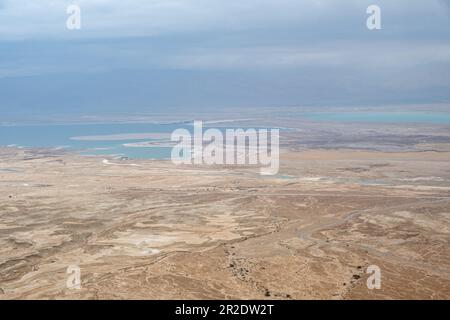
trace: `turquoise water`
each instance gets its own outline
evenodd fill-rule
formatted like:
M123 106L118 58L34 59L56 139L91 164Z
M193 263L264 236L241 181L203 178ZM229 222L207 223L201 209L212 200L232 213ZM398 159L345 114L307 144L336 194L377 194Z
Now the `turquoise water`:
M168 139L151 139L147 138L137 139L126 139L110 140L111 136L106 140L99 140L97 137L95 141L91 140L75 140L70 138L76 137L99 136L106 136L124 134L137 134L160 133L165 134L169 137L172 132L177 129L186 129L192 133L193 129L192 123L187 123L183 122L171 124L120 123L108 124L75 124L53 125L26 125L0 126L0 146L15 146L29 148L61 148L77 152L83 155L109 155L134 159L170 159L172 150L172 146L162 146L150 147L146 146L138 147L128 147L124 144L152 141L158 141L162 144L166 143ZM226 128L219 128L223 132ZM230 125L228 128L234 128ZM263 129L258 127L254 129ZM204 130L208 129L204 126Z
M175 129L182 128L191 129L192 127L185 124L146 124L142 123L122 124L117 123L113 124L77 124L55 125L32 125L0 126L0 146L5 146L12 145L24 147L49 148L63 148L75 151L85 155L114 155L132 158L155 159L163 159L170 158L172 147L125 147L123 144L147 141L152 141L152 139L134 139L111 141L88 141L72 140L71 137L108 135L119 134L154 133L172 133Z
M430 113L426 112L319 112L315 113L308 113L302 114L305 118L316 121L348 122L359 122L382 123L425 123L446 124L450 124L450 112L447 113L441 112Z
M72 137L89 136L102 136L122 134L163 133L170 134L176 129L183 128L192 132L193 126L188 123L162 124L134 123L115 123L111 124L75 124L53 125L26 125L0 126L0 146L14 145L15 146L43 148L63 148L76 151L85 155L113 155L131 158L156 159L169 159L173 148L169 146L163 147L127 147L123 144L158 140L154 139L139 139L90 141L86 140L73 140ZM314 112L310 113L301 113L297 116L315 121L333 122L388 123L415 123L450 124L450 113L438 112L433 113L421 112Z

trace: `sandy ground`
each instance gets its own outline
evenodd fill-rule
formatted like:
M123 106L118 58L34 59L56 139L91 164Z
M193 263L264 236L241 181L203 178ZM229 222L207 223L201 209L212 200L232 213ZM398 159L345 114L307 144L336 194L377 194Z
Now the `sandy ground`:
M166 161L123 161L50 152L0 148L0 299L250 299L450 299L450 152L389 152L338 150L313 150L283 153L279 176L261 177L257 168L178 167ZM381 268L381 289L368 290L366 269L373 264ZM67 289L67 267L77 264L81 271L81 290Z

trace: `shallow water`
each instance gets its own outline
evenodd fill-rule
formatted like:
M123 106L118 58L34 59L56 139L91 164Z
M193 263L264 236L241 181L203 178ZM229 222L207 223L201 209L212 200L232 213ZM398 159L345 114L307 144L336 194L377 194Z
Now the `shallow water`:
M62 148L76 151L84 155L111 155L119 157L150 159L166 159L170 158L172 147L168 145L131 147L126 144L161 140L156 134L165 134L167 138L175 130L181 128L193 131L192 123L181 122L168 124L142 123L79 124L37 125L0 125L0 146L13 146L43 148ZM344 122L401 123L450 124L450 112L358 112L317 112L301 113L297 115L304 119L322 122ZM153 134L155 138L143 137L116 137L110 135L132 135L135 134ZM92 139L72 139L76 137L88 137ZM93 140L91 136L103 136ZM220 127L221 131L226 129Z
M179 128L190 128L185 124L162 124L126 123L122 124L118 123L112 124L78 124L56 125L32 125L0 126L0 146L12 146L44 148L62 148L79 152L85 155L114 155L132 158L155 159L170 158L171 147L144 147L140 148L132 147L125 147L124 144L146 141L158 140L159 139L138 138L110 140L112 139L80 140L74 140L73 137L94 136L103 136L123 134L158 133L170 133Z

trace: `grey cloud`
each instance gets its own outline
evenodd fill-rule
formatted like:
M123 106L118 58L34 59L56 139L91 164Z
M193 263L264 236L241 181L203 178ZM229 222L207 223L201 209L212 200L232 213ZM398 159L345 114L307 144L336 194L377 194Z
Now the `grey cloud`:
M450 0L441 0L439 1L442 6L446 8L445 9L448 11L446 12L450 14Z
M25 110L38 106L73 110L81 105L94 111L96 106L120 109L124 104L138 109L150 105L169 106L222 105L270 105L314 103L357 103L425 101L450 101L450 49L449 16L441 9L449 7L449 0L376 0L382 11L383 30L370 32L366 27L366 8L373 0L151 0L78 0L82 10L82 31L68 32L65 27L65 7L73 1L13 0L0 11L0 105ZM65 94L74 88L78 89L66 99Z
M73 2L68 0L60 1L38 0L31 2L27 0L14 0L1 15L0 35L4 38L72 38L77 37L86 38L136 36L147 36L229 31L241 32L263 30L292 29L295 34L317 33L321 32L330 33L333 28L349 34L355 33L362 34L366 15L365 10L373 1L365 0L347 0L343 1L329 0L248 0L244 1L238 0L121 0L78 0L82 12L83 30L77 34L69 33L65 30L66 6ZM439 19L433 4L439 2L448 4L448 1L438 0L429 1L417 0L378 0L377 2L389 18L390 27L404 29L407 20L411 21L413 16L435 14L434 19ZM421 28L432 29L435 24L425 19L421 22Z

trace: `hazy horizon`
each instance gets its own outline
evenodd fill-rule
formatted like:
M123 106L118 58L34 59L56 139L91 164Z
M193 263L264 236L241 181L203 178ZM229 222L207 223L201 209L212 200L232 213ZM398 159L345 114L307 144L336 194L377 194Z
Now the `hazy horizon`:
M381 7L382 30L366 29L366 8L372 1L258 1L149 1L133 1L133 7L126 1L77 1L81 9L81 30L66 30L66 8L72 1L53 2L42 0L33 2L1 0L0 8L0 115L70 114L140 113L199 110L213 111L220 108L254 108L296 106L366 106L395 104L450 103L450 34L449 1L393 1L381 0L375 3Z

